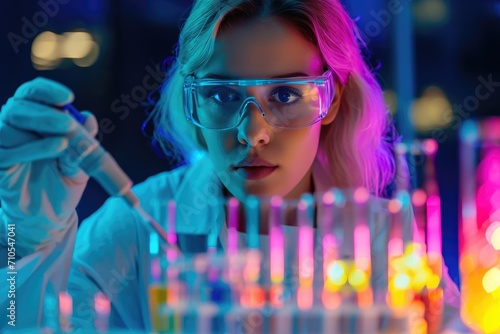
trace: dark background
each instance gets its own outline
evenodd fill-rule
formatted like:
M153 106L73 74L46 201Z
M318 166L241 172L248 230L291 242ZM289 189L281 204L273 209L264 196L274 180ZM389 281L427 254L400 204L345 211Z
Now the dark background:
M74 90L76 97L74 104L77 108L91 110L100 120L109 118L108 125L101 124L100 140L136 184L149 176L173 168L169 163L155 155L148 139L141 132L141 125L146 116L145 108L138 103L134 108L129 107L129 115L113 112L112 103L124 94L138 93L145 77L167 57L171 55L183 20L188 14L192 2L187 0L48 0L34 1L21 0L17 1L3 1L0 11L0 103L4 103L20 84L37 76L44 76L64 83ZM500 81L499 59L500 31L500 1L496 0L370 0L344 0L345 5L365 36L369 35L370 63L378 69L380 82L385 90L399 90L395 74L399 70L409 71L407 87L418 99L429 85L439 87L450 105L463 104L467 97L474 96L476 87L480 84L478 77L492 76L493 81ZM458 204L459 183L458 176L457 128L462 119L457 117L440 135L440 146L437 157L437 172L442 199L443 253L453 279L458 282L457 262ZM68 59L52 70L37 70L31 62L31 47L36 35L47 30L59 34L75 30L87 30L101 48L97 60L91 67L79 67ZM396 14L384 21L380 15L396 4L412 11L411 30L407 40L412 47L413 65L397 68L395 59L396 41L395 32L399 29ZM77 211L81 218L88 217L108 196L92 180ZM493 91L489 98L481 100L477 110L467 117L473 118L499 114L500 93ZM436 137L436 132L429 131L413 133L404 127L397 116L399 131L408 138L417 137L423 138ZM57 4L55 14L44 22L39 13L47 3ZM22 31L26 21L38 24L36 34L28 38ZM11 41L13 34L25 38L16 48ZM379 31L369 30L378 24Z

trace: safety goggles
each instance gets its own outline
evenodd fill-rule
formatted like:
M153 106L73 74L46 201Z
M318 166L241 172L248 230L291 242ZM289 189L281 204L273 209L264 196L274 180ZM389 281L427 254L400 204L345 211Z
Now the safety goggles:
M237 127L241 122L245 112L250 104L254 104L266 121L274 127L290 129L307 127L323 119L327 114L335 93L332 73L329 69L322 76L269 79L253 79L225 80L207 78L199 79L189 75L185 80L183 88L185 115L188 121L201 128L216 130L225 130Z

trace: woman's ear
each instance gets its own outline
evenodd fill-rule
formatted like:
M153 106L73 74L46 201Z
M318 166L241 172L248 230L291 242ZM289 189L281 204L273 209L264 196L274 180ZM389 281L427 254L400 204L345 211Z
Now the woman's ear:
M343 95L345 87L346 86L340 83L340 82L336 80L335 83L335 95L331 105L327 114L323 120L322 118L321 124L323 125L327 125L333 122L338 114Z

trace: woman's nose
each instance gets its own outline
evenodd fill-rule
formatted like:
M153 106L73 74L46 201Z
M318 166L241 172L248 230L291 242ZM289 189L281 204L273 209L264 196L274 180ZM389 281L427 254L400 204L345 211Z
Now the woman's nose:
M264 145L268 144L271 138L271 126L267 122L261 113L260 106L251 100L245 107L243 118L238 128L238 140L241 144L253 147Z

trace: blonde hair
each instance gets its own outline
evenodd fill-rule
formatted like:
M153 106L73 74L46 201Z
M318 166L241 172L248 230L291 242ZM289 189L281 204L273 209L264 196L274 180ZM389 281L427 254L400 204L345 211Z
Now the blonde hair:
M157 139L165 150L174 150L185 159L190 160L191 153L204 148L199 129L187 121L184 116L182 96L182 86L185 76L196 72L206 65L213 52L215 38L219 32L242 20L247 20L252 18L277 17L293 24L305 37L319 48L326 66L332 70L336 78L344 87L337 117L331 124L322 127L320 147L316 158L330 173L331 186L342 187L364 186L377 195L381 195L395 177L395 165L392 142L384 140L385 135L391 124L383 97L383 93L372 72L365 62L361 53L359 32L339 0L197 0L181 31L178 47L178 55L164 84L162 95L152 115L158 129L164 133L160 136L156 130Z

